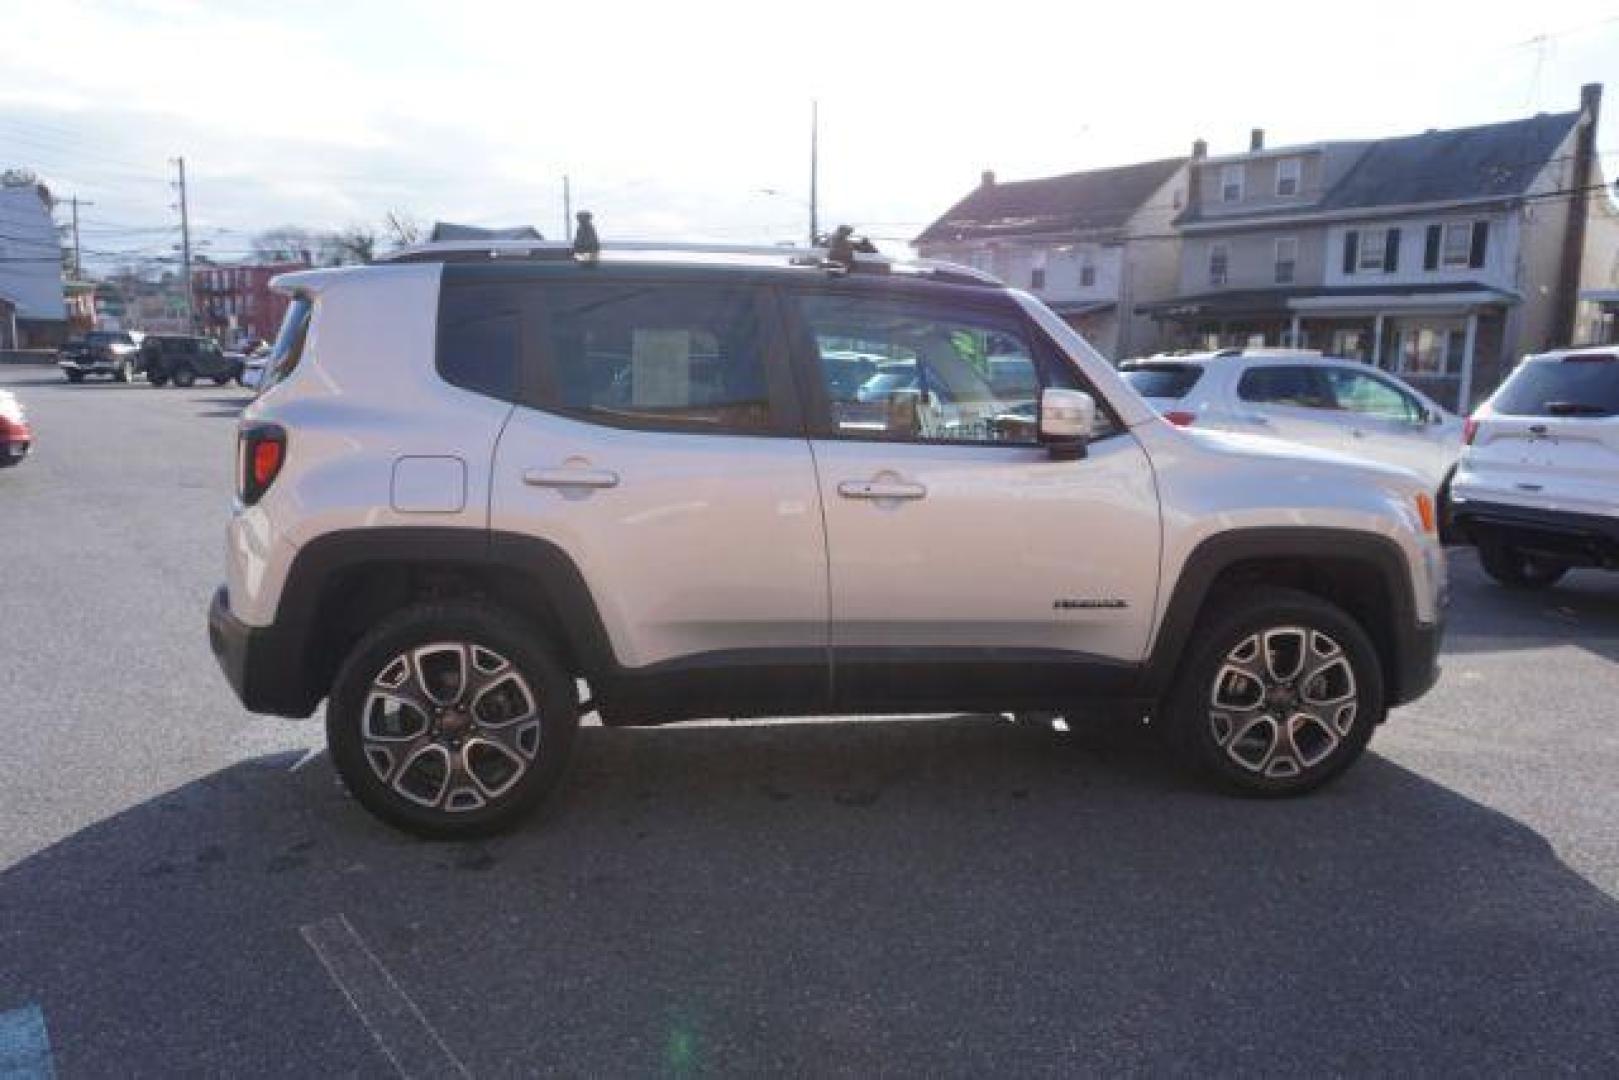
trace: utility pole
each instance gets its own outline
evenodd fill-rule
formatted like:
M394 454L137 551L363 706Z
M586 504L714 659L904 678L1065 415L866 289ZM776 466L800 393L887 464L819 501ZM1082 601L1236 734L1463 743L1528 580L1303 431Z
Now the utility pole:
M565 242L572 244L573 215L571 209L571 190L569 177L566 173L563 177L563 217Z
M178 173L177 186L179 194L179 209L181 218L182 240L182 257L185 306L188 331L194 332L196 328L192 276L192 255L190 235L185 168L185 158L181 156L175 159Z
M818 100L812 99L812 119L810 149L809 239L809 247L817 246L819 233L817 215L818 209Z
M83 280L79 222L79 205L90 206L96 205L88 200L81 200L77 195L69 198L72 216L73 258L73 272L75 280Z

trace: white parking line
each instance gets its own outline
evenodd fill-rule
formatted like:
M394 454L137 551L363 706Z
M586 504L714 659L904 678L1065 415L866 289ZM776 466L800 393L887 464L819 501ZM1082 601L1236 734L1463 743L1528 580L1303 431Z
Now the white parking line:
M417 1006L359 936L345 916L339 914L300 928L301 934L388 1059L403 1077L472 1076L464 1064L454 1055Z
M55 1071L43 1014L37 1005L31 1005L0 1013L0 1078L7 1080L54 1080Z
M325 752L325 747L317 746L309 749L288 769L289 773L295 773Z

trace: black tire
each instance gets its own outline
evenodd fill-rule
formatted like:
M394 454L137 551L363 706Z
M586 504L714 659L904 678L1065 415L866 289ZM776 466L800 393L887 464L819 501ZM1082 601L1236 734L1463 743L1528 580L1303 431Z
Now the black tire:
M1547 588L1557 583L1569 569L1569 565L1527 554L1495 541L1482 541L1478 547L1480 561L1487 574L1500 584L1511 589L1534 590Z
M177 388L189 388L194 385L196 378L196 372L188 365L183 364L176 367L171 374L171 380Z
M168 380L168 376L162 373L149 371L147 376L149 384L153 387L161 388L167 384Z
M68 381L75 384L82 383L85 377L83 372L79 371L67 371L65 373Z
M364 807L391 825L431 838L456 839L488 835L511 827L533 811L562 780L580 718L575 683L526 623L498 607L470 602L415 604L388 617L356 644L337 675L327 708L327 738L334 765L349 790ZM487 798L475 792L483 804L469 809L447 809L455 797L447 777L441 784L442 806L426 806L412 800L381 777L368 759L363 724L374 681L382 678L397 658L411 650L440 642L468 642L499 655L532 689L538 722L529 762L509 790ZM403 783L406 761L386 764L395 782Z
M230 374L222 374L220 375L211 376L211 380L216 387L225 387L231 380Z
M1183 761L1227 790L1242 794L1273 797L1306 794L1333 780L1359 758L1386 711L1382 670L1374 645L1360 625L1337 607L1305 592L1269 586L1259 586L1212 595L1193 633L1176 680L1159 713L1164 736ZM1264 684L1249 680L1248 691L1258 690L1258 706L1243 715L1213 708L1217 691L1226 693L1225 670L1230 657L1268 631L1277 631L1277 642L1289 638L1288 628L1297 628L1307 636L1312 650L1323 639L1337 648L1326 652L1317 697L1340 687L1345 667L1352 677L1353 709L1343 716L1344 702L1322 707L1335 727L1308 712L1306 697L1314 680L1298 680L1304 686L1264 690ZM1284 751L1274 711L1299 710L1286 719L1289 753ZM1269 723L1269 749L1261 753L1242 749L1256 745L1245 730L1264 740L1264 724ZM1291 772L1282 772L1283 757L1292 760ZM1301 716L1308 719L1296 732L1292 728Z

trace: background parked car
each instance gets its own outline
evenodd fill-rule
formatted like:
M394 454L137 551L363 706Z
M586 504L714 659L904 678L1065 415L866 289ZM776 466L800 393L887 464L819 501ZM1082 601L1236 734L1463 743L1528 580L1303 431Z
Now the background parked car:
M1468 422L1465 452L1452 489L1455 528L1478 546L1482 566L1498 582L1518 589L1551 586L1573 566L1619 569L1619 349L1611 346L1556 351L1527 357Z
M163 386L172 381L176 387L190 387L200 378L206 378L221 386L233 380L242 385L246 359L239 354L226 354L215 341L204 337L181 335L149 335L141 348L142 366L150 382L156 386Z
M0 468L12 466L21 462L29 454L32 444L32 435L22 404L13 393L0 389Z
M1253 433L1328 449L1411 470L1442 495L1463 449L1464 421L1397 377L1356 360L1326 357L1306 350L1224 350L1215 352L1130 360L1119 365L1126 380L1172 423Z
M90 331L83 339L63 344L58 353L58 365L70 382L79 383L88 375L102 375L127 383L132 381L140 366L139 353L144 335L137 331Z

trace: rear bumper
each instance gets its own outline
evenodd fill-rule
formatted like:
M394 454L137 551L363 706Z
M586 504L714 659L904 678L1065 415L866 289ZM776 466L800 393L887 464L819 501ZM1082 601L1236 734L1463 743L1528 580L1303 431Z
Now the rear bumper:
M18 464L27 456L31 448L31 440L24 438L0 439L0 468Z
M253 627L242 622L230 611L227 588L221 586L214 595L208 617L210 646L227 680L245 707L254 712L297 718L310 716L320 698L306 684L299 645L273 626Z
M1610 568L1619 567L1619 516L1605 516L1452 498L1452 521L1456 532L1475 544L1493 542L1527 552L1549 556L1572 565Z

